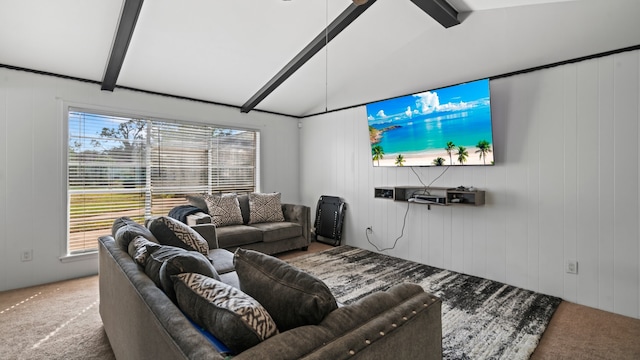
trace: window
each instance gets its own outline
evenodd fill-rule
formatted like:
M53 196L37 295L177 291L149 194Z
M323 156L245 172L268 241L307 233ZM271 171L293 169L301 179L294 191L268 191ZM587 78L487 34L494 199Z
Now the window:
M256 191L258 131L224 128L205 125L196 125L162 120L117 116L70 109L68 113L68 255L97 250L97 237L111 232L111 226L115 218L125 215L141 223L152 216L166 215L173 206L186 203L185 194L226 192L247 193Z

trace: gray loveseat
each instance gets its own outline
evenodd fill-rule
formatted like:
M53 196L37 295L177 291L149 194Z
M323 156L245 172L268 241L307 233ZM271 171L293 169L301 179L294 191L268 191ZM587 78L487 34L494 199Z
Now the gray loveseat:
M311 240L310 233L311 227L310 208L304 205L281 203L283 221L274 221L255 223L251 223L250 195L237 195L241 217L240 224L217 226L213 224L212 215L203 197L198 195L191 195L187 197L190 204L201 210L185 217L184 222L190 226L199 233L211 244L216 248L221 248L233 251L239 247L259 251L266 254L274 254L286 251L298 249L306 250Z
M332 310L319 324L302 326L281 332L236 355L235 359L285 360L290 359L382 359L386 358L405 359L441 359L442 354L441 301L414 284L400 284L385 292L379 292L366 297L355 303ZM99 280L100 300L99 309L107 336L117 359L228 359L185 316L182 312L122 247L118 245L112 236L104 236L99 239ZM213 250L209 255L223 282L238 286L238 277L230 263L231 253L225 250Z

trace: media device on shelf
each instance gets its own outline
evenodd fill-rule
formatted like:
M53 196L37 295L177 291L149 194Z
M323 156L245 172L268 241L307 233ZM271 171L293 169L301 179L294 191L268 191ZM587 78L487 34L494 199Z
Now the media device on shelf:
M373 166L403 166L494 165L489 78L372 103L366 105Z

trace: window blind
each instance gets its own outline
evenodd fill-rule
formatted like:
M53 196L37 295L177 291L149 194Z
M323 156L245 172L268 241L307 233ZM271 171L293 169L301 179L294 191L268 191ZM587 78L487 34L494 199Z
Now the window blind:
M257 131L231 129L161 120L136 118L89 113L71 109L68 114L69 132L68 167L68 188L69 200L68 223L68 254L97 250L97 237L109 233L114 219L121 216L127 216L140 222L152 216L167 215L172 207L186 203L185 194L227 192L248 193L256 190Z

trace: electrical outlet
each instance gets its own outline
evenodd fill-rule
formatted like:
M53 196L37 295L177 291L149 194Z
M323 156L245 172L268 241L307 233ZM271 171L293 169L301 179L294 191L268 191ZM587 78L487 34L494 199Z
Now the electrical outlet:
M21 261L23 262L32 261L33 257L33 250L31 249L26 249L28 250L23 250L21 254Z
M366 229L366 230L368 233L372 233L373 232L372 227L373 226L368 226Z
M566 272L572 274L577 274L578 272L578 264L577 260L569 259L566 262Z

